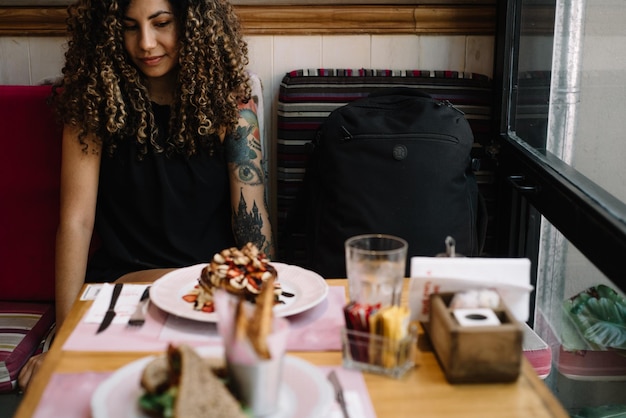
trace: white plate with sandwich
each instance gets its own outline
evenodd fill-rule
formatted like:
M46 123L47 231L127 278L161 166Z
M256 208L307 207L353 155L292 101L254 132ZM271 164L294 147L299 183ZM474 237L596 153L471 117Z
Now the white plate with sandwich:
M265 418L315 418L327 415L334 401L334 393L332 387L320 369L301 359L286 355L283 364L283 378L279 393L278 408L277 412ZM143 372L147 365L154 360L157 356L149 356L135 361L117 370L97 387L91 399L91 410L93 418L149 418L149 415L139 407L139 398L145 392L140 383ZM195 386L191 387L178 388L179 392L186 391L192 391L200 396L210 396L219 393L223 394L218 396L229 396L221 391L226 388L200 388ZM201 418L232 416L241 412L240 410L230 412L226 409L233 406L227 402L221 402L220 410L214 410L214 415L202 413ZM207 347L196 350L202 357L219 359L223 358L223 349L216 347ZM183 418L196 418L191 415Z
M293 315L303 312L316 306L326 298L328 293L328 285L322 276L312 271L294 265L272 262L271 264L278 272L277 280L281 286L283 294L279 298L281 302L274 307L275 316L284 317ZM193 304L183 299L197 284L202 270L207 264L205 263L179 269L169 273L153 283L150 292L150 300L160 309L171 314L188 319L206 322L217 322L217 314L213 312L206 312L194 309Z

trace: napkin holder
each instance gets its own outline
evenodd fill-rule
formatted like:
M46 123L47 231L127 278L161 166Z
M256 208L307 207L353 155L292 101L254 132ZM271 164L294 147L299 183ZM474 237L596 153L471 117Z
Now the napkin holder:
M438 293L430 295L430 319L424 326L447 380L451 383L479 383L512 382L518 378L520 371L522 356L523 328L503 303L493 310L500 323L496 325L463 326L453 316L453 310L448 307L455 293Z

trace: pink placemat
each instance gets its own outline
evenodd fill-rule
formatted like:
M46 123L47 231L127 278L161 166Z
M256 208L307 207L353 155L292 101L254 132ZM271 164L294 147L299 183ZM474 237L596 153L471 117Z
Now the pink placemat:
M83 372L85 373L59 373L53 374L34 413L33 418L48 418L52 417L75 418L91 418L91 408L90 404L92 395L99 385L109 377L112 373ZM334 369L343 387L349 410L352 417L375 418L376 416L362 375L359 371L348 370L338 366L323 366L319 368L326 374ZM342 417L339 407L335 402L327 418L338 418Z
M63 350L72 351L163 351L170 342L185 343L194 346L221 345L221 339L218 334L216 324L190 320L171 315L150 304L148 310L145 324L139 328L114 323L102 333L96 334L98 324L86 322L82 319L63 346ZM331 287L326 299L316 306L302 313L288 317L290 324L290 332L287 347L288 351L333 351L341 349L341 341L340 330L345 324L343 313L343 307L346 303L344 287Z

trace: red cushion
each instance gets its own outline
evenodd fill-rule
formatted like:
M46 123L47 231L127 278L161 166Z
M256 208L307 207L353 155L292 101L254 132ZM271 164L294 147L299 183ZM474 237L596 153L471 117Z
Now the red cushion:
M54 297L54 244L59 215L59 187L62 128L55 121L52 111L45 102L51 91L51 86L0 86L0 218L0 295L0 300L52 301Z

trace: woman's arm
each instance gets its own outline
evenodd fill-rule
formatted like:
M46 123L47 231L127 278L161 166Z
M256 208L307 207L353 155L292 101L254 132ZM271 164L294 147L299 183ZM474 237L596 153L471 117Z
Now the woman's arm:
M57 329L63 323L84 282L88 254L94 222L100 163L100 147L90 142L88 153L84 152L74 129L65 126L63 134L60 201L60 220L57 233L56 250L56 276L55 289L56 321ZM21 389L25 390L37 372L47 354L44 353L31 357L20 371L18 378L18 384Z
M228 163L232 206L233 210L232 217L234 235L238 246L242 246L248 242L252 242L271 258L274 254L274 246L265 186L265 175L262 165L262 152L259 127L255 104L251 99L248 103L240 105L240 115L236 134L227 134L224 141Z
M99 176L101 152L101 147L93 141L88 141L89 148L85 151L77 136L77 131L73 128L66 126L63 133L60 202L60 221L57 233L56 248L56 284L55 289L57 326L61 325L68 313L84 282L89 251L94 225Z

